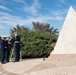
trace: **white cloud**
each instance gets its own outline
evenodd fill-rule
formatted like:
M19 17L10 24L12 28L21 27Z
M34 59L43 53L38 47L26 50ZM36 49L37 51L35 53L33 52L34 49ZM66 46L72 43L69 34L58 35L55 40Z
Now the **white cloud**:
M60 0L61 3L65 4L65 1L67 0Z
M51 11L51 13L55 16L60 16L65 17L68 11L68 9L63 9L61 10L55 11ZM63 12L62 13L62 11L63 11Z
M36 17L34 17L28 16L27 19L20 18L19 16L14 16L7 13L1 12L0 13L0 29L9 28L14 27L18 24L24 26L31 28L32 26L32 21L38 22L42 22L49 23L53 20L54 22L55 20L60 21L64 19L64 17L57 15L58 16L45 15L41 16L43 15Z
M24 19L19 17L20 16L14 16L7 13L3 12L0 11L0 32L6 32L5 30L9 30L10 28L14 27L18 24L22 26L29 27L27 28L32 28L33 26L32 25L32 21L37 22L52 23L50 22L57 20L55 21L60 21L64 19L64 17L58 15L54 16L49 15L45 15L41 16L43 15L36 17L28 16L28 17ZM7 31L7 33L8 32L10 31Z
M66 3L67 0L59 0L59 4L58 2L57 6L62 7L64 5L62 4L67 4L67 1Z
M8 11L12 11L12 10L4 6L0 5L0 9L7 10Z
M5 27L10 27L8 28L13 27L14 27L18 24L22 25L26 25L30 23L30 20L24 19L21 18L17 16L13 16L7 13L1 12L0 13L0 26L3 25Z
M57 17L53 16L55 17L47 15L46 15L44 16L40 16L35 18L31 17L29 17L30 22L31 21L35 21L38 22L36 21L41 22L49 22L53 20L58 20L59 21L64 19L64 18L60 16L55 16Z
M39 12L38 11L37 9L41 7L40 2L39 4L38 0L34 0L34 1L31 6L28 5L23 8L24 11L31 13L35 15Z
M27 5L25 1L26 0L14 0L14 1L19 3L26 4Z
M35 17L30 17L30 15L27 19L23 19L17 16L13 16L7 13L1 12L0 13L0 25L3 25L5 27L6 24L6 27L11 27L12 26L13 27L17 25L18 24L22 25L26 25L26 26L30 27L31 23L31 21L35 21L44 22L48 22L52 20L63 20L63 17L59 16L56 16L52 17L48 15L40 16L33 18Z

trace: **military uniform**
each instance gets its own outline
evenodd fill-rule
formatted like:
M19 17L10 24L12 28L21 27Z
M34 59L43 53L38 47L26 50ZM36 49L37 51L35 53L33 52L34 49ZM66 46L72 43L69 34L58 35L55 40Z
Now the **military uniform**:
M0 59L1 57L1 36L0 38Z
M14 48L15 60L15 62L19 61L20 57L20 37L19 36L15 36L14 38L13 36Z
M1 40L1 63L4 63L4 59L6 59L6 62L9 62L9 54L8 45L8 41L6 40Z
M0 38L0 52L1 50L1 36Z

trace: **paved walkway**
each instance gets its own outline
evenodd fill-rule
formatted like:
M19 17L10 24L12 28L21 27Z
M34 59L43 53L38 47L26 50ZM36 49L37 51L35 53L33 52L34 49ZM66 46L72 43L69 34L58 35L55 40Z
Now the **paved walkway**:
M11 62L4 64L0 64L0 72L7 75L17 75L22 74L31 68L32 68L42 62L44 60L41 58L39 59L29 59L23 60L19 62Z
M0 64L0 75L17 75L19 74L14 74L12 71L12 73L7 71L3 69L3 65L5 64Z
M76 75L76 60L72 59L71 60L57 61L51 61L45 60L44 62L42 58L40 59L26 59L19 62L12 62L5 64L0 64L0 72L2 72L2 74L0 74L1 75Z

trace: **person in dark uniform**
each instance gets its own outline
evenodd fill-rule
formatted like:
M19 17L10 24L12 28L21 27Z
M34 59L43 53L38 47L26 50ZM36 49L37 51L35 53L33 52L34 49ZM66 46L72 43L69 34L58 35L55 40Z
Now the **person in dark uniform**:
M6 38L8 42L8 46L9 54L9 61L10 59L10 55L12 54L10 54L12 47L11 39L12 38L8 37Z
M1 57L1 35L0 37L0 59Z
M8 52L9 54L8 45L8 41L7 41L5 36L3 36L1 42L1 64L2 64L6 63L3 61L6 60L6 62L9 62L9 56Z
M1 35L0 37L0 52L1 50Z
M20 38L17 33L14 33L13 41L14 45L14 49L15 61L13 62L18 62L20 58Z

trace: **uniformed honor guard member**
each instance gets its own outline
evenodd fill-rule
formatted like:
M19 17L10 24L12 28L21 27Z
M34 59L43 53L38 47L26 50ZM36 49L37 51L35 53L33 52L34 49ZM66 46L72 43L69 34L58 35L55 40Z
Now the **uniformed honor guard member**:
M8 37L6 38L8 42L8 46L9 54L9 61L10 59L11 54L12 44L11 39L12 38Z
M15 61L13 62L18 62L20 58L20 38L16 32L15 31L13 39L14 47L14 51Z
M1 35L0 37L0 55L1 55ZM0 57L1 57L1 56L0 56Z
M1 35L0 37L0 53L1 51Z
M9 62L9 54L8 45L8 41L7 41L5 36L3 36L1 42L1 64L2 64L6 63L3 61L6 60L6 62Z

